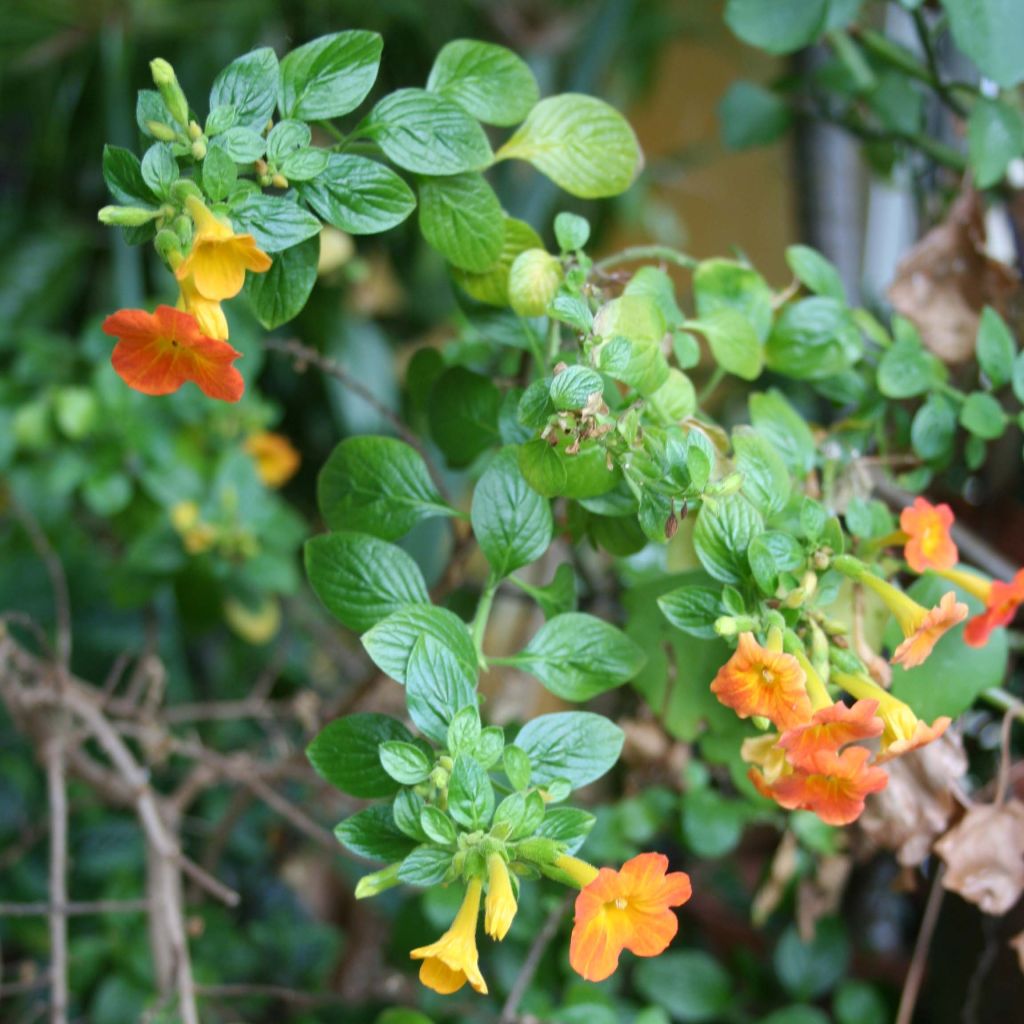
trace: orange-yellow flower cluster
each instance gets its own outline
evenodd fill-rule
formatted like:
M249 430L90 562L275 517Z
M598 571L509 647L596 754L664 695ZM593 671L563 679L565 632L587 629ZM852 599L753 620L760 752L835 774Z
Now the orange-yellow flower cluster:
M903 555L912 570L920 574L928 569L948 569L955 565L958 559L958 549L949 532L955 519L948 504L933 505L921 497L916 497L912 505L903 509L900 516L900 527L907 537Z
M169 258L180 287L177 309L161 305L151 314L143 310L121 310L104 320L103 331L119 339L111 359L116 371L129 386L151 396L176 392L187 381L193 381L208 397L237 402L244 391L244 381L231 363L242 355L226 342L229 335L227 320L220 303L237 295L244 283L246 269L260 274L271 267L271 258L259 249L251 234L236 234L230 226L217 218L197 197L189 197L185 202L195 226L191 249L186 257L176 252Z

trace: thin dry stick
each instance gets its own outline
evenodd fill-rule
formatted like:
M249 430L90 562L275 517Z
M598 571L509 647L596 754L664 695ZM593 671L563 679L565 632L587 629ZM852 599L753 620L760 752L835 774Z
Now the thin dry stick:
M1022 704L1016 701L1015 704L1006 710L1003 718L1001 730L1001 755L994 800L996 806L1002 805L1006 799L1010 784L1012 760L1011 738L1013 722L1020 712Z
M113 913L132 913L145 912L150 909L150 901L144 898L139 899L82 901L71 901L60 904L52 904L48 902L0 903L0 917L23 917L46 916L55 911L67 916L80 916Z
M551 911L529 950L504 1004L500 1018L500 1024L514 1024L517 1018L519 1004L528 989L549 945L554 938L568 909L572 898L571 894Z
M309 1008L334 1004L344 1004L348 1001L338 993L311 993L272 984L258 984L237 983L231 984L204 985L197 988L197 993L200 997L215 998L258 998L274 1000L291 1004L298 1007Z
M912 1024L913 1015L923 979L930 945L938 920L945 891L942 882L945 871L945 865L940 864L935 874L916 941L910 966L905 979L895 1024Z
M68 976L67 919L63 908L67 901L67 841L68 819L65 768L65 735L59 724L45 746L45 757L50 823L49 931L51 950L51 992L50 1015L51 1024L66 1024L68 1004Z
M402 439L416 449L424 459L440 494L447 503L451 505L451 498L447 491L443 480L429 453L420 440L395 413L336 361L295 339L280 339L269 337L262 342L265 348L290 356L297 369L307 364L315 366L324 373L340 381L344 386L366 402L388 421Z

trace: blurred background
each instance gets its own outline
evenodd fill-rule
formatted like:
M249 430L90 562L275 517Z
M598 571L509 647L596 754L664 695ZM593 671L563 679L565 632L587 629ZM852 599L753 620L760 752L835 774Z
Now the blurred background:
M5 0L0 18L0 605L52 625L53 584L26 521L48 536L67 574L73 623L73 669L127 707L179 704L174 742L141 733L140 758L184 806L181 834L196 861L242 896L232 908L187 888L189 938L206 1021L374 1022L387 1007L416 1007L432 1021L495 1021L529 946L560 898L525 903L508 942L487 951L491 1000L442 999L417 987L406 952L450 919L449 893L393 891L367 907L351 897L361 866L341 855L329 830L354 805L313 778L301 752L310 734L341 711L398 709L397 688L373 675L354 638L330 622L303 584L300 543L316 529L315 472L342 436L392 430L382 407L421 422L424 397L401 391L407 361L455 336L456 297L442 262L410 223L377 239L324 233L318 289L299 319L276 332L321 350L366 386L375 402L259 346L260 329L239 303L232 307L232 343L243 350L248 393L238 407L215 407L192 389L158 402L125 389L109 368L110 343L98 326L110 310L168 299L168 282L148 248L130 248L95 219L107 199L100 164L103 141L136 149L135 90L149 86L148 61L170 59L188 96L203 97L219 68L256 45L284 49L339 28L375 29L386 41L377 92L423 83L438 49L461 36L500 42L525 56L545 93L576 90L602 96L629 116L647 156L644 172L629 194L600 204L571 201L524 165L499 165L492 179L506 209L550 236L551 217L562 208L584 213L595 224L595 255L638 242L663 242L700 257L743 254L779 289L790 280L783 252L795 240L818 246L838 265L850 296L881 307L900 258L946 207L957 185L934 166L867 143L819 120L768 112L744 138L723 134L718 110L737 79L773 84L812 73L821 53L774 59L739 42L726 28L718 0L362 0ZM563 940L553 946L519 1012L558 1022L771 1021L775 1024L885 1024L893 1018L924 903L912 873L865 840L859 848L807 820L797 845L782 851L775 826L739 801L720 800L702 787L709 769L626 695L617 711L630 736L623 768L591 796L599 822L585 850L594 862L619 861L641 847L664 849L699 880L676 945L690 956L682 982L654 969L595 987L572 979ZM950 897L943 908L916 1021L1024 1021L1024 985L1005 938L1015 930ZM121 912L71 918L72 1019L97 1024L174 1020L158 998L144 914ZM45 781L24 738L0 709L0 905L46 901ZM71 899L126 900L144 895L147 854L133 814L73 787ZM0 914L0 1021L21 1024L44 1019L48 941L45 916ZM263 475L245 439L270 429L288 438L303 460L284 485ZM519 676L487 680L494 713L507 720L550 708ZM408 541L432 583L441 583L450 543L438 520L418 526ZM1006 500L985 514L1015 524L1020 436L1014 436L1010 461L977 486ZM511 648L533 627L522 606L507 599L493 642ZM205 762L216 781L192 800L182 744L213 752ZM922 104L922 124L933 137L957 142L950 119ZM984 718L974 737L988 767L998 742ZM879 4L888 31L909 33L909 14ZM480 583L471 576L447 596L457 610ZM423 1024L425 1017L392 1009L386 1024ZM992 242L1015 258L1005 227ZM682 799L679 779L707 798ZM268 806L268 786L286 808Z

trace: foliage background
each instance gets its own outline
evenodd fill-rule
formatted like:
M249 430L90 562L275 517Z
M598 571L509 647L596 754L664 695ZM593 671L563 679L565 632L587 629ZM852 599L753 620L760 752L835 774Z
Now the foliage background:
M666 0L543 3L293 2L286 0L67 3L13 1L0 16L0 424L0 471L56 547L70 580L77 674L102 682L123 652L155 654L166 674L156 681L137 671L128 685L164 687L171 703L241 700L262 677L287 713L269 720L186 723L186 732L213 749L276 756L288 766L273 782L326 827L351 810L302 769L302 744L314 725L349 704L394 711L398 695L376 687L354 641L328 622L302 582L297 547L316 524L314 474L341 436L392 430L380 411L332 380L260 350L257 325L231 313L250 393L238 408L214 408L194 393L157 403L126 391L108 369L109 344L97 323L112 308L143 304L167 286L147 257L95 223L104 196L99 140L134 146L133 97L157 54L172 61L187 92L202 96L214 71L253 45L285 47L342 27L375 29L386 38L379 91L422 82L438 49L453 37L500 41L526 56L545 91L593 91L628 112L646 152L647 170L630 194L608 203L568 205L592 218L599 250L654 238L705 256L742 249L776 286L785 283L784 247L798 238L861 245L836 208L816 208L809 200L830 170L825 161L809 168L793 142L735 155L720 144L714 107L733 77L770 79L783 67L739 43L725 30L719 3ZM813 943L800 942L790 897L761 932L749 925L751 899L777 844L778 832L742 804L699 797L707 768L658 735L651 755L636 701L620 695L605 711L637 722L636 746L620 772L593 795L600 821L586 848L592 861L618 861L640 847L662 848L694 874L698 897L683 914L677 954L596 988L571 980L562 942L554 944L521 1008L554 1021L771 1020L781 1024L870 1024L890 1020L920 915L921 893L903 890L892 860L879 854L858 863L840 915L823 922ZM207 986L268 982L311 996L308 1000L211 995L209 1020L372 1021L388 1005L419 1006L435 1020L495 1020L501 1001L445 1003L414 986L405 953L451 914L445 892L392 893L367 908L350 897L359 866L291 827L236 783L212 789L190 812L184 832L198 859L243 895L237 909L197 901L191 920L197 976ZM443 266L410 225L336 253L306 311L279 333L315 345L368 385L379 402L415 424L423 412L400 385L412 352L445 338L455 300ZM1022 1005L1022 983L1011 958L973 908L950 899L935 940L920 1020L995 1019L992 1008ZM159 1017L142 917L106 915L72 920L71 967L76 1017L97 1024ZM43 781L23 739L0 717L0 902L46 898ZM145 851L131 817L102 807L74 791L71 893L78 899L133 897L142 885ZM46 624L54 620L49 579L17 518L0 518L0 609L15 608ZM47 960L46 920L2 918L3 980L27 991L0 997L0 1018L30 1021L38 1005L32 988ZM302 470L279 495L261 485L240 442L263 426L285 433L303 454ZM503 165L494 180L506 210L542 228L566 200L536 174ZM559 897L525 903L510 938L489 960L498 994L507 992L530 945ZM213 551L188 558L168 514L181 500L195 500L220 532ZM496 673L486 682L493 709L511 720L551 709L549 696ZM433 582L440 580L449 554L447 533L435 521L417 528L407 542ZM1001 472L998 457L986 480L989 517L1015 517L1018 470ZM796 855L804 875L837 852L834 836L809 824ZM506 600L494 628L510 648L528 626L521 608ZM172 754L150 751L154 770L179 783L185 770ZM480 582L474 566L449 603L468 603ZM589 593L592 610L616 606L617 593ZM982 756L997 743L980 721L976 741ZM628 601L654 603L640 585ZM840 164L856 157L834 140Z

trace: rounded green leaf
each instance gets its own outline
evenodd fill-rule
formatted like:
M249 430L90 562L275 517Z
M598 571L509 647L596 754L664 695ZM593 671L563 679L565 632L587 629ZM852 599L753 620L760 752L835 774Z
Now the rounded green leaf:
M746 380L754 380L759 376L764 364L765 353L754 327L750 320L740 312L726 308L718 308L696 320L687 321L685 325L688 329L703 334L707 340L715 362L724 370Z
M753 538L763 530L762 516L747 499L738 493L704 504L699 513L693 535L695 550L706 571L716 579L728 583L739 583L748 576L747 550Z
M972 108L968 122L968 149L970 165L978 188L988 188L1000 182L1004 176L1010 162L1024 151L1024 118L1018 109L996 100L979 99Z
M674 1020L686 1022L720 1021L734 998L732 981L727 971L709 954L694 950L667 953L655 959L640 961L634 972L634 981L638 990L648 1000L665 1008Z
M850 957L849 943L842 923L836 917L817 921L814 937L809 943L802 941L795 925L788 926L774 949L773 962L778 979L790 994L800 999L813 999L830 990L844 974Z
M391 796L399 789L398 785L385 771L380 761L378 751L381 744L390 741L411 742L413 737L402 723L388 716L375 713L351 715L328 723L307 747L307 757L317 773L333 786L355 797L367 799Z
M718 105L718 115L722 139L728 148L738 150L770 144L778 140L789 129L791 122L791 113L786 103L778 94L755 83L747 81L737 81L730 86Z
M423 734L441 745L446 741L449 724L458 712L468 706L476 706L476 671L468 667L455 653L442 642L429 635L423 635L414 644L406 670L406 701L410 717Z
M304 201L327 223L353 234L370 234L382 232L404 221L416 206L415 196L406 182L389 168L365 157L343 154L330 154L325 170L312 180L298 183L295 188Z
M505 216L503 241L500 253L494 265L481 273L466 272L453 268L452 275L457 284L475 300L495 306L507 306L509 302L509 274L512 265L519 254L529 249L544 247L541 238L528 223Z
M729 309L743 314L750 322L759 340L764 341L770 332L773 319L773 292L762 276L751 267L735 261L717 258L702 261L695 270L693 282L694 294L698 316L703 319L721 309Z
M539 98L539 89L530 67L516 54L503 46L472 40L459 39L449 42L438 53L427 82L427 89L452 99L481 122L501 126L512 126L523 120Z
M953 39L960 50L973 60L983 75L992 79L1004 88L1011 88L1024 80L1024 63L1020 59L1020 40L1024 38L1024 6L1017 0L941 0L949 16Z
M924 459L931 461L946 458L951 452L957 425L957 411L947 398L933 393L918 409L911 424L911 441L914 451Z
M561 712L542 715L528 721L515 739L515 745L527 755L531 768L530 782L534 785L543 786L558 779L567 779L575 789L597 780L614 766L622 749L624 734L620 728L603 716L588 712Z
M273 113L278 98L279 78L279 67L276 55L270 47L262 47L234 60L218 74L211 89L209 106L212 113L216 108L230 106L234 112L232 124L262 131Z
M471 673L476 669L477 655L467 626L455 613L445 608L429 604L409 604L395 611L361 636L361 643L376 666L401 685L406 682L407 668L413 647L420 636L428 636L438 641L455 655Z
M453 367L442 374L435 383L428 401L428 417L431 434L445 455L450 465L458 467L469 465L474 459L498 439L497 426L501 397L495 385L490 379L461 367Z
M316 281L320 247L319 236L314 236L275 255L270 269L265 274L247 274L244 291L260 324L268 331L296 317L304 307ZM204 164L209 163L209 154Z
M992 395L981 392L974 392L968 396L960 410L959 422L975 436L984 440L993 440L1001 436L1009 421L1007 415L998 401Z
M268 253L280 252L298 244L318 234L322 226L316 218L297 203L285 198L266 195L255 192L247 192L232 200L229 207L229 216L235 228L240 232L252 234L258 246Z
M534 106L526 120L496 154L496 159L521 159L530 163L570 194L583 198L598 198L616 195L627 189L640 169L641 159L640 148L632 129L623 116L603 101L580 94L567 93L540 101Z
M311 120L335 118L354 110L368 94L376 79L383 45L380 35L367 31L344 31L323 36L293 50L281 61L280 108L283 116Z
M505 220L499 200L491 187L479 173L466 173L444 177L426 177L419 180L419 225L424 238L456 268L479 273L488 270L500 257L505 235Z
M774 0L770 3L760 0L728 0L725 11L725 23L744 42L773 54L788 54L812 43L824 29L828 4L827 0Z
M994 389L998 389L1011 380L1013 374L1016 349L1013 337L1007 325L998 312L987 305L981 314L976 345L976 354L980 367Z
M485 168L493 161L493 155L485 134L479 124L459 105L441 96L418 89L400 89L383 98L373 109L363 130L379 144L388 158L404 169L426 175L448 175Z
M815 296L786 305L776 321L766 344L766 360L769 368L795 379L820 379L841 373L860 357L862 346L860 334L845 304L833 298Z
M795 277L812 292L845 302L846 298L845 289L838 271L834 265L816 250L804 245L791 245L786 250L786 260Z

